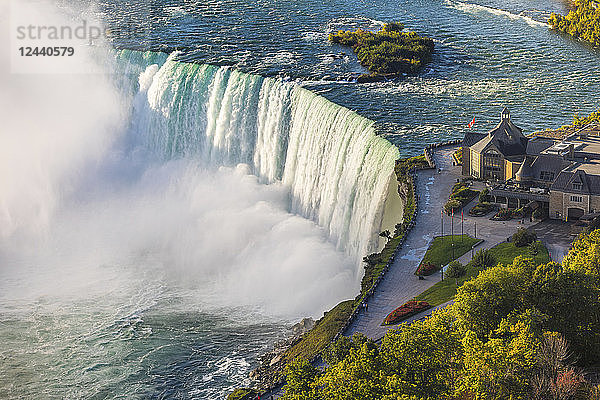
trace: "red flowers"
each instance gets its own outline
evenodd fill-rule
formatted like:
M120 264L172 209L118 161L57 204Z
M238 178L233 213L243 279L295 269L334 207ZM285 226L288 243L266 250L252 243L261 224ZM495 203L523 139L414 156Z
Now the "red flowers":
M427 262L422 262L419 266L416 272L416 275L421 276L426 276L430 275L438 270L439 268L435 265L431 263Z
M412 300L399 307L393 311L386 317L384 321L384 325L388 325L398 323L412 316L430 308L431 306L430 304L424 301L418 301Z

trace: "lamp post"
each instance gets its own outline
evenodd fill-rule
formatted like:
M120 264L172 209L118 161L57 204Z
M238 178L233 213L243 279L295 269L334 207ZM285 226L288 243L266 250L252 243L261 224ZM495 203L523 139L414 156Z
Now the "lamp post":
M444 210L442 207L441 214L441 235L443 239L444 233L444 217L443 219L444 214Z
M454 210L452 210L451 219L451 238L452 256L452 260L454 260L454 253L453 228L453 220Z

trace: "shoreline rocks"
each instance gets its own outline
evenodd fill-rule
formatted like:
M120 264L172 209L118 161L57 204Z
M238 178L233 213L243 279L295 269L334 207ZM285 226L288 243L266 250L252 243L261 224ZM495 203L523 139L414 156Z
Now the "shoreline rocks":
M315 321L311 318L303 318L301 321L289 327L292 337L275 343L273 350L264 354L259 357L259 366L249 373L249 377L254 381L253 387L260 390L265 390L277 386L281 382L285 365L284 355L286 351L300 341L303 336L315 326Z

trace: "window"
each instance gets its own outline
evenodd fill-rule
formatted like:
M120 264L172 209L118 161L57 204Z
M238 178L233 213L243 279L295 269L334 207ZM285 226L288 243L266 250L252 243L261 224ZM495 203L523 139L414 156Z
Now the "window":
M575 196L574 195L570 196L571 203L572 202L576 202L580 203L584 201L583 200L582 196Z
M554 180L554 172L546 171L541 171L540 176L540 180L544 181L551 182Z
M504 160L503 160L498 152L494 150L490 150L483 154L483 172L484 178L489 179L495 179L499 180L502 179L502 168Z
M479 153L476 153L472 151L471 154L471 163L472 175L475 177L479 178L480 176L480 157Z
M573 190L582 190L582 183L578 182L575 182L572 184Z

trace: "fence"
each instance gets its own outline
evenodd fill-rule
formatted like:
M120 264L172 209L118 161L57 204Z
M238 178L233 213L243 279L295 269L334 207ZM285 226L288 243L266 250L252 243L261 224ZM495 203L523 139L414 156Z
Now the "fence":
M399 254L407 236L415 225L418 212L419 197L416 189L417 183L417 174L413 171L410 176L410 183L414 199L415 208L409 224L403 232L399 243L391 257L387 261L386 265L377 278L371 287L348 318L346 322L340 329L329 343L333 343L339 339L356 319L363 305L374 293L380 282L384 279L385 275ZM433 155L433 149L444 146L461 144L462 140L454 140L441 143L431 144L424 148L425 157L431 168L436 168L435 161ZM281 385L269 389L260 396L261 399L266 398L266 394L283 387ZM321 356L316 354L310 361L311 364L317 364Z
M447 146L457 145L462 143L462 139L453 140L444 142L431 144L427 145L424 149L424 153L426 160L429 164L430 168L437 169L437 167L433 155L433 149L435 148Z

